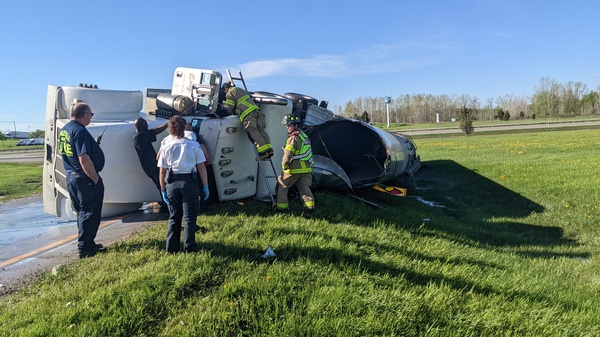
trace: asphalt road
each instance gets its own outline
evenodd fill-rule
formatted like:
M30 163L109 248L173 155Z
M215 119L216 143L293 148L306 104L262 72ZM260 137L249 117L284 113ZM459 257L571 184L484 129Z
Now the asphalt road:
M38 196L8 202L0 204L0 212L2 216L0 220L0 296L19 290L34 280L40 273L53 271L52 269L78 260L77 243L77 227L74 221L66 221L51 215L43 213L42 197ZM169 216L165 213L160 213L151 205L146 205L146 208L119 217L103 218L95 241L104 245L110 250L111 246L143 231L160 220L166 220ZM22 222L15 220L24 216L37 221ZM103 258L99 255L92 258Z
M36 151L32 150L22 151L4 151L0 152L0 162L9 162L13 163L24 162L38 162L42 163L44 154L42 149Z
M574 127L583 127L600 125L600 121L591 121L587 122L553 123L535 124L513 125L507 125L488 127L474 127L474 133L481 132L499 131L516 130L539 129L557 128ZM457 125L457 128L432 129L408 131L398 130L394 131L394 133L409 135L445 134L463 133Z

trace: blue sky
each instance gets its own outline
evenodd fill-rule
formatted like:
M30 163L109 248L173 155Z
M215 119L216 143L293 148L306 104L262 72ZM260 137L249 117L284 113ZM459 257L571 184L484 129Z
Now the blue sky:
M564 84L569 81L582 82L592 91L600 87L600 0L549 1L525 0L336 1L323 0L283 1L262 0L250 1L153 1L62 1L0 0L0 46L0 123L0 131L13 130L13 120L18 131L43 129L47 85L74 85L92 83L106 89L141 90L148 88L170 88L174 71L177 66L220 70L224 75L226 66L234 73L241 69L250 91L294 92L329 101L331 109L359 97L396 96L421 93L477 96L482 102L491 97L532 95L543 76Z

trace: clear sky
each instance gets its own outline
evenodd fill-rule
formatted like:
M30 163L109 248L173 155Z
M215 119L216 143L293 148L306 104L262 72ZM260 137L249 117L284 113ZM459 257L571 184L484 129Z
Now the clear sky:
M104 89L142 90L149 88L170 88L174 71L177 66L220 70L224 75L226 66L235 74L241 69L250 91L294 92L329 101L331 109L359 97L399 96L404 94L463 95L477 96L482 102L491 97L532 95L543 76L562 83L572 81L585 83L589 90L598 90L600 83L600 1L596 0L431 0L415 1L393 0L319 0L192 1L118 0L90 1L0 0L0 98L0 131L13 130L13 120L18 131L43 129L47 85L77 85L81 83L93 83Z

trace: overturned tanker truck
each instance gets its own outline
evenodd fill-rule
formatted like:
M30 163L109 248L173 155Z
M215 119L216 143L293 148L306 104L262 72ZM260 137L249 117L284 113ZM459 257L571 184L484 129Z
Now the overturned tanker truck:
M69 220L76 219L66 184L66 176L58 146L58 134L69 121L72 102L79 99L89 105L94 113L93 121L87 128L93 137L98 139L107 161L101 174L105 187L102 217L108 217L137 210L146 202L160 201L161 197L155 186L143 172L133 144L135 130L134 121L140 116L146 119L150 129L165 123L173 115L182 115L192 127L194 132L204 139L210 162L208 167L211 202L218 202L243 199L252 197L271 201L277 184L276 178L281 172L282 150L276 150L286 142L286 129L280 124L286 114L296 114L304 121L305 131L311 140L314 160L312 188L344 191L402 179L414 173L422 166L414 144L406 137L390 133L363 122L337 116L327 109L327 103L306 95L291 93L279 94L257 91L250 94L265 116L267 131L275 150L271 165L258 160L255 149L244 131L238 116L228 114L219 106L222 100L221 87L225 80L221 73L213 70L180 67L175 70L171 89L146 89L146 95L139 91L108 90L86 85L72 86L48 86L46 113L45 154L43 172L43 190L44 212ZM230 81L239 80L235 85L245 84L241 72L237 78L226 71ZM156 150L168 132L157 135Z

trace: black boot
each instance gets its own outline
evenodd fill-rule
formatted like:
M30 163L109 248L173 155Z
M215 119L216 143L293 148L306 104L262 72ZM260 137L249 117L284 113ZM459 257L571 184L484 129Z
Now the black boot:
M313 215L314 211L314 208L305 208L302 214L303 217L307 219L311 219Z

